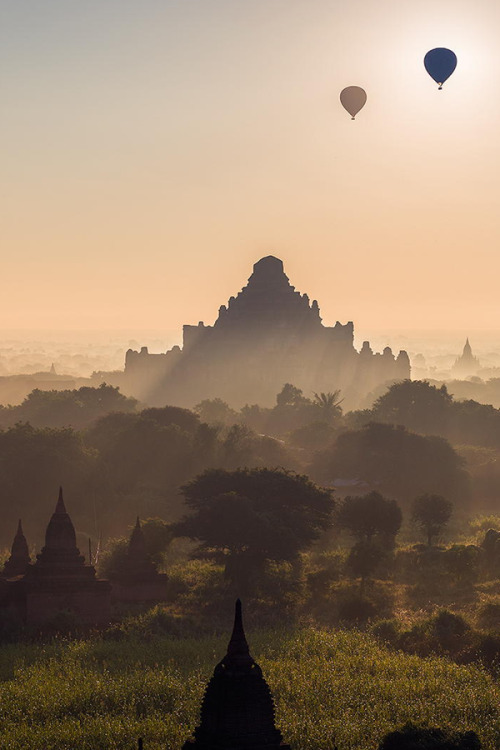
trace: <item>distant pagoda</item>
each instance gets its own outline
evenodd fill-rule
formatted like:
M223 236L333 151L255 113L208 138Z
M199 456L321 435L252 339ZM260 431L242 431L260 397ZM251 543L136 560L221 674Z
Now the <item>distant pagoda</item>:
M472 350L468 339L467 337L464 347L462 355L457 358L452 368L453 375L460 377L466 377L477 374L481 367L479 360L473 356Z
M27 571L31 561L27 542L23 532L21 520L19 520L16 534L14 538L11 550L11 555L4 565L3 574L4 578L13 578L24 575Z
M189 740L183 745L183 750L290 750L290 746L283 743L281 732L275 727L275 717L274 704L271 692L262 674L261 669L251 656L243 628L241 602L237 599L234 626L226 655L216 667L206 690L202 704L200 724L194 732L194 740Z
M127 551L116 572L112 577L112 596L114 600L127 602L157 602L164 601L167 597L167 576L158 572L157 567L147 552L145 540L139 517L137 517L136 523L129 540Z
M56 507L47 527L44 546L35 563L30 565L24 578L26 601L26 619L28 623L39 624L49 621L61 612L73 614L78 624L97 625L109 622L110 616L110 581L96 579L95 567L85 564L85 559L77 547L75 530L64 504L62 488L60 488Z

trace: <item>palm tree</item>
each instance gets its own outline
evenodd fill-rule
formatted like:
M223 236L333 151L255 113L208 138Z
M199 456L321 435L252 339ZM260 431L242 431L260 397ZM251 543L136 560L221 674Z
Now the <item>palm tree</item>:
M330 423L339 419L342 415L342 411L341 404L344 400L339 398L340 394L340 390L336 390L332 392L322 393L314 393L314 397L313 404L320 410L322 422L323 421Z

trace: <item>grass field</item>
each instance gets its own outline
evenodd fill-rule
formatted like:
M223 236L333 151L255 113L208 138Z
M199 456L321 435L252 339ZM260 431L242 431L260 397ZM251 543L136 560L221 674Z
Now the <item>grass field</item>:
M55 642L49 645L22 644L0 648L0 733L2 750L133 750L139 736L143 736L145 750L179 750L196 725L204 688L216 662L224 655L228 638L178 639L164 636L142 639L132 636L117 641L97 639ZM336 744L339 750L376 748L383 735L409 721L459 730L476 730L487 750L500 747L500 689L487 673L473 666L461 667L436 658L426 659L387 651L367 635L354 632L303 629L291 632L255 632L248 635L252 653L259 662L274 695L277 708L277 720L285 739L296 750L329 750Z

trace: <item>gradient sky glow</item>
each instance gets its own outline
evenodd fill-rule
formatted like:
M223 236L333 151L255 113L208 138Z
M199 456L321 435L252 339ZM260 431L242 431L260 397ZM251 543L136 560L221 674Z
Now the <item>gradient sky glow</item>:
M498 329L500 250L500 4L489 0L417 0L100 0L0 0L0 238L2 250L0 328L117 329L177 329L184 323L213 322L220 305L245 284L254 262L270 252L282 258L291 283L318 300L325 324L354 320L356 329ZM441 92L423 69L423 55L436 45L452 48L458 56L457 70ZM354 123L339 104L338 92L347 85L361 85L368 93L368 103Z

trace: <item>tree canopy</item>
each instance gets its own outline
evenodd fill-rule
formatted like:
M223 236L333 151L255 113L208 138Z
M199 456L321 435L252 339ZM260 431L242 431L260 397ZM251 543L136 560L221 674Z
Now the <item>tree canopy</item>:
M334 505L331 491L318 488L308 477L279 469L265 469L208 470L181 488L185 501L192 512L173 528L177 536L186 536L200 543L199 552L202 556L225 563L227 574L234 579L242 569L261 566L268 560L293 560L329 526Z
M426 493L415 498L412 504L412 520L426 535L428 546L431 546L434 538L440 534L448 522L452 514L453 508L453 504L447 499L439 495Z
M336 521L339 527L348 531L359 542L371 542L375 536L393 540L400 529L402 518L401 509L395 500L385 498L379 493L374 491L362 496L346 496L336 515Z
M56 390L44 391L37 389L33 390L19 406L0 407L0 426L5 427L12 426L19 422L28 422L35 427L71 427L75 429L84 429L99 418L111 412L135 412L138 403L136 399L124 396L117 387L110 386L103 383L97 388L87 386L72 390Z
M371 409L358 412L352 412L349 416L349 423L353 426L362 426L370 422L379 422L403 426L420 434L441 436L457 444L500 447L500 410L491 405L479 403L471 399L465 400L455 400L449 392L446 385L434 385L426 381L415 381L405 380L391 386L384 394L377 399Z
M310 468L311 475L316 481L334 484L335 479L359 479L383 493L403 501L410 501L415 495L430 492L452 497L458 502L463 502L469 498L469 483L463 460L445 439L432 436L424 436L409 432L404 427L375 423L371 423L358 430L349 430L339 435L333 446L317 454Z

